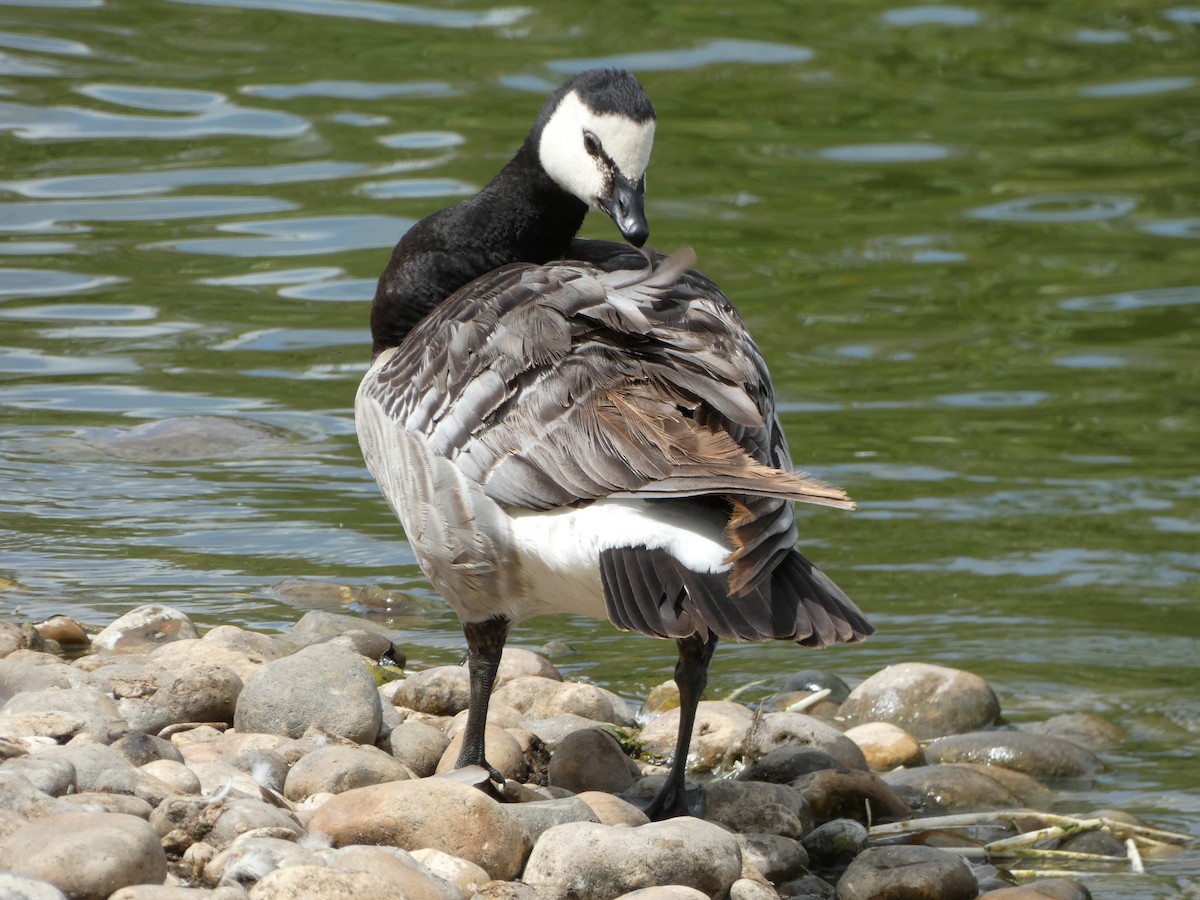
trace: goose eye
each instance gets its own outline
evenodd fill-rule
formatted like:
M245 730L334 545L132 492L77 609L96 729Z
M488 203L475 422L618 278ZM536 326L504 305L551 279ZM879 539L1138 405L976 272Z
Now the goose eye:
M583 134L584 146L587 153L594 157L599 156L601 152L601 146L597 137L591 132L585 131Z

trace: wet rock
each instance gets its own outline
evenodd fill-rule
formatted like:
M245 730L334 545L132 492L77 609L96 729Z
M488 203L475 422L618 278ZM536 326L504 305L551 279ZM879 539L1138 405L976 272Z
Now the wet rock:
M449 742L443 733L432 725L412 719L408 719L393 728L383 742L383 747L398 761L407 767L418 777L423 778L434 774Z
M17 736L36 735L50 737L60 742L82 733L95 735L104 742L111 741L128 732L129 728L112 699L94 688L78 687L72 690L54 689L24 691L15 695L0 707L0 734Z
M166 858L156 833L144 820L131 816L109 813L73 812L48 816L31 823L0 840L0 870L49 882L64 893L79 900L104 900L121 887L133 884L162 883L167 873Z
M779 895L790 900L829 900L835 896L835 886L816 875L809 873L789 880L779 886Z
M393 702L398 705L430 714L451 716L466 709L469 703L469 674L464 666L441 666L410 674L404 681L399 683L393 695Z
M737 832L778 834L798 840L813 827L813 815L802 794L790 786L760 782L748 782L729 780L716 780L705 786L706 801L705 818Z
M905 797L878 776L862 771L822 770L798 779L793 785L805 798L817 823L840 818L850 818L864 822L874 822L905 818L912 813Z
M1103 763L1092 752L1060 738L1015 731L983 731L956 735L935 740L926 746L925 753L931 763L972 763L1005 767L1037 778L1052 779L1084 778L1099 774L1103 769Z
M733 761L746 754L746 740L753 722L753 713L743 705L727 701L701 701L698 707L689 756L689 770L704 772L731 765ZM654 718L640 733L638 739L648 755L668 761L673 756L679 723L679 709L672 709Z
M442 879L457 886L467 897L471 896L490 880L486 871L470 861L431 848L425 848L412 851L412 857Z
M46 881L5 872L0 872L0 896L8 900L67 900L66 896L55 886Z
M428 847L467 859L485 869L491 877L502 880L512 879L519 872L528 849L521 829L516 826L507 808L474 787L435 777L376 785L348 791L331 798L315 813L309 824L310 831L324 834L337 846L360 843L387 845L409 850ZM470 822L473 827L463 828L462 822Z
M238 732L259 732L299 737L314 724L331 733L359 743L373 744L382 724L381 702L372 677L362 657L347 648L331 645L315 645L301 650L292 655L266 663L247 681L238 699L234 722Z
M506 647L503 652L497 675L496 684L500 685L520 677L534 676L546 678L557 681L562 681L561 672L545 657L535 652L513 647Z
M678 818L633 829L586 823L563 824L544 833L533 848L522 880L537 887L540 900L565 900L579 896L579 885L587 885L587 895L596 900L612 899L632 890L659 885L681 884L711 895L725 895L741 872L740 849L735 838L717 825L690 818Z
M1021 797L1006 787L999 780L972 767L959 765L937 765L905 770L896 770L882 777L912 808L914 812L923 815L980 811L1018 807L1025 805Z
M799 713L777 712L766 714L753 730L748 742L748 752L755 757L762 757L783 746L795 746L810 747L824 751L833 757L845 768L867 770L867 762L858 746L835 727L817 718Z
M990 686L979 676L960 670L922 663L902 663L888 667L873 675L853 690L840 709L840 715L852 725L883 721L900 726L920 740L978 730L994 723L1000 714L999 701Z
M925 764L925 756L917 739L898 725L884 722L873 722L849 728L844 735L855 742L863 753L871 770L880 771L889 771L898 767L913 767Z
M43 622L35 624L33 628L44 640L53 641L66 650L78 651L87 648L91 642L90 638L81 626L71 618L61 615L51 617Z
M824 690L829 690L828 699L837 704L842 703L850 693L850 689L846 682L836 674L820 669L807 669L794 673L787 678L780 692L796 692L800 691L817 692Z
M412 774L399 762L387 753L372 746L333 746L314 751L294 764L286 777L284 793L289 800L298 801L317 793L340 793L355 788L390 781L406 780Z
M802 839L802 844L810 860L810 867L822 874L840 875L853 859L866 849L868 842L868 833L866 827L854 819L841 818L826 822L814 829Z
M176 609L162 605L152 604L138 607L121 616L106 627L92 639L93 648L98 651L118 651L141 650L174 641L199 638L199 634L188 616Z
M772 883L780 883L801 874L809 864L809 855L801 842L778 834L736 833L735 837L741 849L744 867L749 866Z
M198 640L181 640L159 648L150 654L149 661L170 671L180 671L202 665L222 666L234 672L244 683L266 663L284 657L284 651L276 641L266 635L254 633L237 627L224 625L213 628Z
M486 725L484 737L485 755L489 763L498 769L506 778L522 782L528 777L528 766L522 748L515 738L505 730L494 725ZM437 774L454 770L463 743L464 734L459 732L448 744L436 768Z
M1124 843L1111 834L1101 831L1091 831L1075 835L1061 841L1056 849L1073 852L1084 853L1119 858L1127 857L1127 850Z
M1098 716L1086 713L1068 713L1055 716L1042 722L1028 723L1021 726L1022 731L1059 738L1092 751L1111 748L1123 742L1126 737L1125 731L1118 726Z
M977 893L977 880L969 865L957 856L933 848L907 845L868 848L851 863L837 885L837 900L879 900L883 898L903 898L909 900L974 900Z
M1022 886L1002 888L981 894L978 900L1092 900L1092 895L1082 883L1070 878L1048 878L1033 880Z
M252 420L206 415L176 416L147 422L125 429L96 429L90 436L89 443L101 450L124 459L147 461L170 461L226 458L258 451L283 440L285 432Z
M568 734L556 747L547 772L549 784L566 788L572 792L595 791L615 793L628 789L637 775L637 769L611 734L599 729L587 729Z
M749 763L737 775L738 780L755 781L789 784L804 776L820 770L841 768L839 761L827 752L814 747L794 744L784 744L764 756Z

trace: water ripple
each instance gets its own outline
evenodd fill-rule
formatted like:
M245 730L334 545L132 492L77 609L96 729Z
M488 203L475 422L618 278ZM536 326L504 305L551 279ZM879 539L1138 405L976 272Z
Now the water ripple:
M0 131L8 131L25 140L69 139L114 139L145 138L159 140L178 140L219 135L248 135L277 138L294 137L310 129L307 120L289 113L240 107L225 100L194 115L161 117L101 112L72 106L32 106L16 103L0 103Z
M57 296L86 291L125 280L114 277L80 274L56 270L0 268L0 299L33 296ZM12 309L0 312L0 317L19 318Z
M445 98L457 96L461 93L446 82L434 81L398 83L327 80L320 80L294 84L269 84L244 86L240 90L243 94L281 100L288 100L303 97L323 97L352 100L376 100L395 97Z
M951 154L951 149L942 145L927 143L902 143L885 143L848 145L826 148L818 151L818 155L825 159L842 162L861 163L897 163L933 161L947 159Z
M46 233L87 231L87 227L77 224L84 222L142 221L158 221L193 218L223 218L231 216L284 211L294 208L293 204L271 198L204 196L126 200L59 201L0 203L0 232L29 232Z
M304 256L361 249L391 248L416 220L384 215L364 215L360 216L336 216L267 220L220 224L217 230L243 235L255 235L259 237L209 238L155 244L150 246L198 254L243 257L276 256Z
M977 11L957 6L936 6L928 5L893 9L882 14L881 19L889 25L905 27L933 24L947 26L962 27L978 25L982 17Z
M1200 304L1200 286L1183 286L1181 287L1127 291L1104 295L1073 298L1061 301L1059 305L1060 309L1076 312L1116 312L1158 307L1188 306Z
M1086 193L1064 193L1043 195L1007 201L966 211L965 215L971 218L996 221L1038 223L1064 223L1101 221L1127 215L1137 207L1137 201L1133 199Z
M808 62L814 55L810 48L760 41L723 39L710 41L688 49L651 51L602 57L556 60L547 64L555 72L573 75L596 67L618 67L641 72L687 69L727 63L772 64Z
M1196 79L1191 77L1163 77L1125 81L1079 88L1079 95L1102 98L1113 98L1137 96L1170 92L1189 88L1196 84Z
M136 194L162 194L180 187L245 184L260 185L296 182L306 183L353 176L363 172L368 168L362 164L324 161L264 166L220 167L185 169L170 169L18 180L0 182L0 187L35 199L106 197Z
M456 179L447 178L431 179L400 179L383 182L365 183L358 189L360 193L373 199L385 200L392 199L407 199L466 196L476 193L477 187Z
M172 2L193 5L262 10L359 19L391 23L447 28L503 27L514 24L529 14L530 10L524 7L499 7L479 12L458 11L362 0L172 0Z
M0 32L0 47L39 53L45 53L55 55L78 56L92 56L92 50L86 45L73 40L7 32Z

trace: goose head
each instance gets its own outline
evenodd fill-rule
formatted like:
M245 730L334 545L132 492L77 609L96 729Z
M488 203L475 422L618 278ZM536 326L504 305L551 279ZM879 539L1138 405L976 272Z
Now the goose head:
M645 172L648 165L655 128L655 110L643 88L630 73L617 69L600 69L584 72L562 86L546 103L531 134L541 166L561 189L611 218L627 241L636 246L643 246L650 232L644 213Z

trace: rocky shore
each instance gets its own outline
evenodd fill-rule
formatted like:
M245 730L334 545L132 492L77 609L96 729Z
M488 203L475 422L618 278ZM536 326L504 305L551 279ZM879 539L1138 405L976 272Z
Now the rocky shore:
M91 636L63 617L35 626L0 620L0 896L14 900L140 900L334 898L673 900L709 897L739 900L916 898L1012 900L1090 897L1074 877L1013 879L1013 868L1078 869L1080 860L1139 871L1145 851L1164 852L1181 837L1155 831L1118 812L1088 811L1073 820L1038 812L1070 798L1070 785L1095 777L1104 766L1095 752L1121 740L1113 725L1090 715L1062 715L1023 730L1001 727L998 695L984 680L968 672L915 662L889 666L852 689L827 671L798 672L764 705L705 700L695 729L691 767L705 794L704 816L649 823L635 802L651 795L673 745L677 718L670 684L659 686L640 708L596 685L565 681L548 658L522 649L506 650L489 717L488 758L508 779L500 800L473 786L474 772L451 774L469 691L464 667L446 666L405 673L391 633L369 622L321 612L308 612L288 634L265 635L223 625L200 635L185 615L167 607L147 605Z

